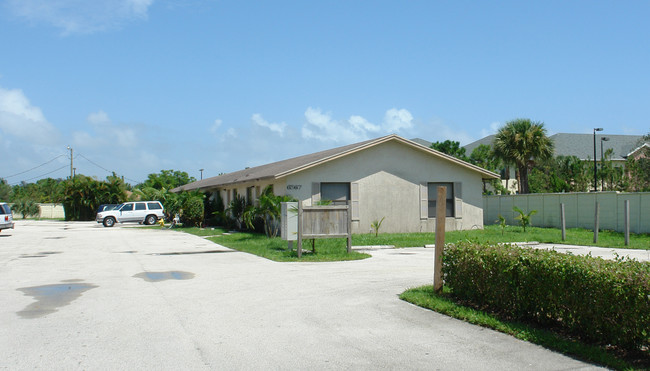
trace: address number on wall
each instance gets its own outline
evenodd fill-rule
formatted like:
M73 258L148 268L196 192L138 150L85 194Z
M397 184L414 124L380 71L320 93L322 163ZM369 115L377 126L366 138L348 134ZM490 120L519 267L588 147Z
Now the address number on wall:
M287 190L300 190L302 186L303 185L288 185L286 186Z

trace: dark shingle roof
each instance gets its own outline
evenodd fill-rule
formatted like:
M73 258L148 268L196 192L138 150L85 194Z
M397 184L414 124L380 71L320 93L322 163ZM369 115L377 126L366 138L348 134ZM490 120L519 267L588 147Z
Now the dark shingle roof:
M294 173L362 149L376 145L391 140L396 140L428 152L436 157L443 158L480 173L487 178L496 178L498 175L481 168L448 155L400 137L394 134L387 136L348 145L293 158L268 164L237 171L197 181L171 190L173 192L178 192L184 190L192 190L213 188L224 185L240 183L265 179L278 178Z
M559 133L550 137L555 143L555 155L575 156L583 160L593 159L594 155L594 149L593 134L577 134ZM639 147L642 136L628 135L616 135L600 134L596 133L596 150L598 159L601 155L600 150L601 138L606 137L610 140L603 142L603 150L613 149L612 160L617 160L622 161L635 149Z
M492 143L494 139L495 135L490 135L485 137L474 142L468 144L462 147L466 149L466 155L469 156L471 155L472 151L480 145L487 145L492 146Z

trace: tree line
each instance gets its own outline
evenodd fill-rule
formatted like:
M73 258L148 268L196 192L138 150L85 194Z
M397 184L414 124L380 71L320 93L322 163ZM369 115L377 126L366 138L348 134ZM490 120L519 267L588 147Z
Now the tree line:
M475 148L469 156L459 142L447 140L433 143L432 148L491 171L502 174L502 178L507 178L511 167L516 169L518 192L523 194L530 193L587 192L595 188L607 191L650 192L650 146L642 147L640 156L627 158L623 166L618 166L612 161L613 149L608 149L603 155L604 160L598 166L598 184L594 185L593 162L582 160L575 156L553 156L554 146L542 122L535 122L528 119L516 119L508 122L499 129L491 146L483 144ZM506 194L508 191L499 180L493 180L484 184L484 193ZM650 143L650 132L638 142L639 148L645 143Z

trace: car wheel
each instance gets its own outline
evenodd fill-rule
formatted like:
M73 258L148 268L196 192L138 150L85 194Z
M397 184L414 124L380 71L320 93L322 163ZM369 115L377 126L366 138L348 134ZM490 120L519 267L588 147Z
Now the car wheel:
M148 215L145 220L145 224L152 225L156 224L157 218L155 215Z
M115 219L112 217L108 217L104 219L103 222L104 227L113 227L115 223Z

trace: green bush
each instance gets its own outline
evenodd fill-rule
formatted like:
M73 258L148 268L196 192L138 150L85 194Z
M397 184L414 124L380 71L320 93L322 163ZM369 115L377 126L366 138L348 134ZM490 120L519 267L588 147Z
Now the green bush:
M181 222L185 225L190 226L200 226L204 216L204 205L202 197L188 197L184 202L182 206Z
M545 326L556 326L589 342L614 345L631 350L637 350L650 345L650 263L626 259L606 260L589 256L578 256L550 251L506 245L482 245L470 242L446 245L443 261L443 274L445 283L457 298L470 303L477 308L494 312L508 319L530 321Z
M22 219L26 219L28 217L38 217L40 214L40 207L38 203L32 200L22 199L15 202L12 207L13 212L18 213L22 215Z

